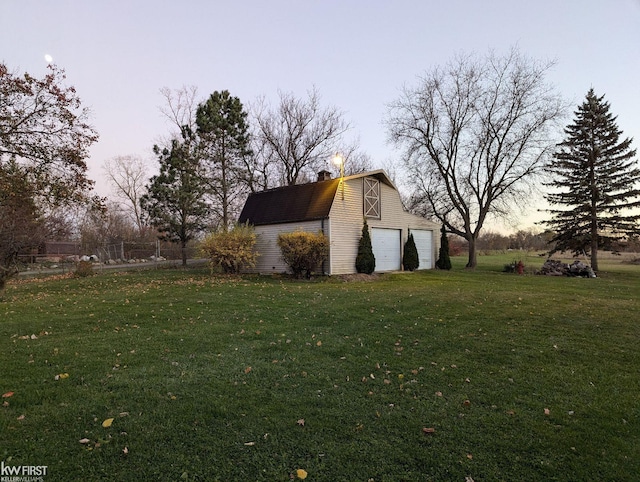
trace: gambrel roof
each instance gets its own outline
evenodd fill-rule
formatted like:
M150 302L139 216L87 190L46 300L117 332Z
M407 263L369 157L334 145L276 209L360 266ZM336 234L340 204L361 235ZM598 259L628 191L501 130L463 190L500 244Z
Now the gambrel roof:
M324 181L281 187L250 194L247 200L239 218L239 224L248 223L255 226L273 224L306 221L327 218L329 214L340 179L333 179Z
M340 179L333 179L323 181L280 187L250 194L246 202L238 220L240 224L248 223L255 226L263 225L309 221L328 218L338 188L340 183ZM353 179L365 177L374 177L396 189L392 182L382 170L353 174L344 178L345 182Z

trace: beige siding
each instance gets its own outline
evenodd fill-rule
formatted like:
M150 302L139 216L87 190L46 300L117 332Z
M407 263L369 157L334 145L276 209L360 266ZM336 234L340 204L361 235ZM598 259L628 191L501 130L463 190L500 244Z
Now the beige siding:
M355 272L355 260L363 223L363 178L346 179L344 189L344 201L342 197L342 188L339 186L330 214L330 229L329 233L331 246L330 263L330 274L347 274ZM402 230L402 247L407 240L409 229L433 230L433 247L432 260L437 259L439 244L439 225L405 211L398 192L395 188L381 181L380 183L381 213L380 219L368 218L367 222L370 228L378 227ZM430 266L421 269L434 268Z
M344 181L344 197L343 193L343 185L339 186L329 215L330 263L330 274L334 275L354 273L358 244L361 235L363 223L363 185L362 178L358 178Z
M272 273L283 273L287 271L287 267L281 257L280 249L277 244L277 238L279 233L300 230L317 233L322 230L322 220L296 223L256 226L255 231L257 235L257 239L255 248L260 255L258 258L256 267L249 272Z

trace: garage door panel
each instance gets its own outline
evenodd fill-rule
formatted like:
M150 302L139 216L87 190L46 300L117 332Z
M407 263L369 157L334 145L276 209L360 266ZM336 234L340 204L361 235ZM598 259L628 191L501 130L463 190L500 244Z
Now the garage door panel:
M433 268L433 231L427 230L411 230L418 253L419 263L418 269L429 269Z
M375 257L376 264L375 271L390 271L399 270L401 266L401 230L381 228L372 228L371 236L373 252Z

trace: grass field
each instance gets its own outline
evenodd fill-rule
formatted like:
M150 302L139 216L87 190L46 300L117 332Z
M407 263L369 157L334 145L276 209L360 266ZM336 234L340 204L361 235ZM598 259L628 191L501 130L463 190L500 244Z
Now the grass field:
M104 273L90 278L25 281L8 285L0 305L0 458L5 466L47 466L43 481L112 480L290 481L306 476L306 481L638 481L640 465L640 267L603 260L599 279L555 278L501 273L511 255L481 257L476 272L463 271L464 258L454 258L454 270L382 275L374 281L343 281L336 278L302 281L273 277L213 277L204 269ZM525 265L542 265L540 258L528 257Z

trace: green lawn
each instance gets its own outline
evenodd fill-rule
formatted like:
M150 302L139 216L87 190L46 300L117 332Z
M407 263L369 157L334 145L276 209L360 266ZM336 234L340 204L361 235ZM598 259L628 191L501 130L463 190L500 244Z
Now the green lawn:
M105 273L89 278L33 281L9 284L0 303L0 394L5 394L0 407L0 458L6 466L48 466L43 481L114 480L290 481L304 468L308 481L551 481L637 481L640 468L640 267L609 262L598 279L555 278L501 273L503 265L513 260L511 255L482 257L476 272L463 271L464 259L454 257L454 270L385 275L372 282L329 280L300 281L267 277L211 277L206 269ZM542 265L541 258L525 257L526 266Z

